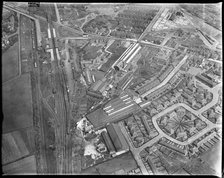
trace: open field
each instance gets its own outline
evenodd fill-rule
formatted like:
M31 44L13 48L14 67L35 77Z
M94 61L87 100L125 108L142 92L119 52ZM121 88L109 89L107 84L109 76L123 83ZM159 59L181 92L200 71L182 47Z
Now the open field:
M100 46L93 46L89 44L90 45L88 45L83 48L84 52L83 59L88 61L89 60L94 59L101 54L99 51L102 47Z
M36 147L35 149L34 136L35 135L33 127L28 127L30 128L23 129L19 131L18 131L21 135L24 142L30 154L30 155L34 154Z
M21 134L17 131L9 133L6 134L3 134L2 141L2 163L3 165L16 160L29 154L29 152L22 138Z
M18 55L19 49L19 45L17 41L14 45L9 48L6 52L2 54L2 82L5 82L15 77L19 74L19 65L18 67L19 60Z
M33 121L32 120L32 103L31 92L30 75L28 74L24 74L15 81L8 83L7 84L3 86L3 116L3 133L12 131L18 129L20 129L32 126Z
M2 170L4 174L9 175L18 174L16 175L21 174L36 174L36 165L35 156L30 156L15 162L2 167L3 170Z
M137 165L131 153L132 152L128 152L124 154L123 154L105 162L95 166L86 169L81 173L84 174L98 174L102 175L111 174L115 174L115 172L122 170L124 171L124 174L127 174L127 172L133 169L137 168Z
M202 160L210 164L211 165L211 169L212 168L218 172L219 172L221 168L221 164L219 163L221 163L220 158L221 160L221 146L219 141L218 143L213 146L212 149L207 152L201 156Z
M31 127L24 129L15 131L5 134L3 134L2 145L2 163L4 164L9 163L16 160L28 155L33 155L35 150L34 139L34 132L32 127Z
M136 71L138 78L143 78L147 80L149 80L158 75L159 73L166 64L167 63L164 59L156 58L155 56L159 54L160 50L159 48L152 47L147 46L149 47L144 47L141 52L142 56L141 57L138 61L137 63L138 67Z

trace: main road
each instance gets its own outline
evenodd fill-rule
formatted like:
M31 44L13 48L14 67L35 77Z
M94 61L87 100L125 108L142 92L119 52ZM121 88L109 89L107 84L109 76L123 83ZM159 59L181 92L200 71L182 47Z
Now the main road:
M157 90L166 84L173 76L177 71L178 73L178 71L183 64L184 64L186 60L189 56L189 54L186 54L184 57L174 69L175 70L171 71L171 73L167 76L165 80L163 80L163 82L159 84L159 85L155 87L143 94L140 96L143 98L145 97L156 90ZM140 104L141 107L143 107L149 104L151 102L148 102Z

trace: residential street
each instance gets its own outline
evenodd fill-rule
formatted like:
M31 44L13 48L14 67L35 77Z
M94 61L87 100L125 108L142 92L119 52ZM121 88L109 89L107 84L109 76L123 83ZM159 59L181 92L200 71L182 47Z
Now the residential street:
M135 148L123 124L121 122L120 124L121 130L125 137L128 141L130 148L137 162L140 167L142 172L146 175L148 174L146 169L141 159L140 158L139 153L144 149L149 146L151 146L155 143L159 141L162 137L164 137L179 145L187 145L191 143L208 132L209 131L215 128L220 127L220 125L214 124L207 119L203 116L202 115L203 112L213 106L218 102L218 94L217 90L220 88L221 84L214 86L214 88L208 90L213 93L213 97L212 101L197 111L193 109L184 103L179 103L172 105L156 115L152 117L152 121L154 126L159 133L159 135L154 138L141 146L142 147L136 148ZM197 116L203 121L207 124L207 127L202 130L185 141L183 142L177 140L169 136L162 131L158 125L156 121L158 118L167 113L173 110L178 107L183 107Z

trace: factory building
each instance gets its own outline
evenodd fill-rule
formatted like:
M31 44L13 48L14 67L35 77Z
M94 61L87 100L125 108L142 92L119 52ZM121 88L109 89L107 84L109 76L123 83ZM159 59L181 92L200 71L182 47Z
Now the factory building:
M129 150L129 146L122 133L120 128L117 124L111 123L113 124L108 124L106 127L107 130L111 140L114 146L116 151L116 155L117 155L127 152Z
M101 93L96 91L94 91L90 89L88 89L86 93L88 95L99 99L103 99L103 97Z
M110 153L110 154L114 154L116 152L115 149L115 148L107 132L105 131L104 130L101 134L107 148Z

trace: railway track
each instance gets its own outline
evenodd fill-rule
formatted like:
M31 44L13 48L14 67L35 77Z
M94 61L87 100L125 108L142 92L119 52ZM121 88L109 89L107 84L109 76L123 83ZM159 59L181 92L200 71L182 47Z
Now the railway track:
M52 50L53 48L54 61L52 61L52 66L55 73L55 81L57 92L56 98L57 98L56 102L58 103L57 112L59 120L58 121L60 125L59 131L60 133L62 153L62 170L61 168L59 169L63 172L59 172L65 174L71 172L70 169L70 164L71 159L69 159L71 156L69 151L71 150L67 148L70 140L68 135L67 135L69 128L69 116L68 112L69 106L68 100L69 101L65 86L66 86L65 79L63 74L63 70L59 67L59 65L57 57L54 38L53 39L53 45ZM53 34L53 22L51 21L51 17L49 13L47 13L47 17L50 30L50 33Z
M37 132L35 136L39 137L34 140L36 141L35 143L37 150L37 155L36 153L37 161L37 167L38 173L42 174L43 173L47 170L44 169L47 167L45 160L46 160L46 155L42 148L45 143L45 137L43 127L43 123L41 103L40 88L39 89L40 83L40 74L39 67L35 68L34 67L32 64L33 64L33 58L31 58L32 60L31 67L32 65L31 79L32 77L31 85L32 83L32 96L36 97L34 98L33 99L33 108L34 108L33 112L34 126ZM33 56L36 57L36 55Z

